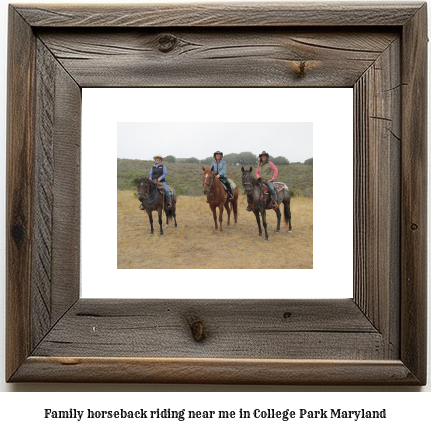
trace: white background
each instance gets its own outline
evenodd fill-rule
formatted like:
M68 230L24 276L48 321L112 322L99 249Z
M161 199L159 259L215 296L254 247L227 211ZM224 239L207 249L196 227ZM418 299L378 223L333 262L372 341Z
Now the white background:
M82 298L146 298L155 296L154 290L145 289L141 282L143 274L160 275L160 270L142 269L131 270L117 269L116 226L116 185L117 123L125 121L160 121L160 112L164 112L163 121L169 121L168 112L178 123L193 118L195 122L313 122L313 236L314 242L313 269L270 270L275 280L289 280L284 282L266 283L266 270L221 270L232 278L230 283L217 284L217 289L201 289L201 278L214 279L220 270L163 270L176 282L157 288L158 298L351 298L353 275L353 176L352 172L353 112L353 89L200 89L83 89L82 203ZM148 219L142 215L142 229L136 231L136 235L148 235ZM256 237L256 252L264 253L271 243L264 243ZM291 205L293 231L295 228L295 199ZM95 169L95 165L103 168L103 185L100 180L100 172ZM97 195L99 188L103 188L103 206ZM254 280L244 289L240 279ZM145 250L137 250L142 256L143 268L145 265ZM170 110L162 109L167 98L170 102ZM202 110L201 100L211 100ZM270 153L282 154L279 150L266 149ZM167 232L161 243L169 240ZM328 110L328 99L334 104ZM181 224L181 214L176 219ZM225 238L214 238L221 241Z
M163 407L197 409L234 409L238 408L251 409L263 407L309 409L334 408L358 409L370 407L374 409L387 408L390 416L384 423L378 421L366 422L339 422L319 420L302 423L266 422L253 422L246 426L250 429L265 426L273 428L294 429L313 427L332 430L350 427L371 430L381 430L382 428L429 429L430 384L423 388L339 387L219 386L184 385L179 387L166 385L52 384L7 384L0 380L0 423L5 430L9 427L31 426L35 429L56 430L60 427L65 430L86 429L94 429L95 423L80 423L72 421L48 422L43 419L43 408L55 408L65 410L70 408L95 409ZM1 2L0 9L0 115L0 170L3 174L1 185L5 183L5 127L7 2ZM160 429L160 424L145 425L140 422L132 425L124 422L97 422L106 429L112 429L127 425L127 429ZM1 281L0 314L4 317L4 264L5 258L4 231L2 228L0 235L1 244L0 255L3 276ZM203 427L211 429L229 425L217 421L207 423L200 421L193 424L189 422L182 422L177 425L189 428ZM0 368L4 370L4 319L2 319L0 337ZM0 190L1 211L1 223L4 227L4 199L5 193L3 185ZM254 391L251 393L219 393L219 391ZM111 394L110 391L124 391L124 394ZM59 0L53 2L48 0L43 3L66 3ZM177 426L176 422L168 422L171 427ZM169 393L181 389L181 394ZM232 426L237 426L237 422L228 422ZM28 3L17 0L13 3ZM97 3L90 0L85 3ZM36 391L44 393L31 394ZM197 394L193 391L204 391ZM111 3L107 0L101 3Z

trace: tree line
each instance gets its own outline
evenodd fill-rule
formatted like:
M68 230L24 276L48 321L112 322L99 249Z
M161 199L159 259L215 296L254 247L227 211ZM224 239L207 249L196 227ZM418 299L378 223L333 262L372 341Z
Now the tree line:
M258 163L258 155L254 154L251 152L243 152L239 153L230 153L223 156L223 160L229 165L254 165ZM208 157L204 159L199 159L195 157L185 158L177 158L172 155L165 156L165 161L169 163L174 163L178 162L185 163L192 163L206 165L210 165L214 159L212 156ZM273 157L272 158L270 154L270 160L276 165L289 165L290 161L286 157L280 156ZM304 165L313 165L313 159L311 158L304 161Z

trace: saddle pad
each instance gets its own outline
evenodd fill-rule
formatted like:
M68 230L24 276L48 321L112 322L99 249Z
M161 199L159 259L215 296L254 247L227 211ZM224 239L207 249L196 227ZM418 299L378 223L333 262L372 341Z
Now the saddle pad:
M276 191L280 191L284 189L288 190L288 186L284 183L280 182L274 182L274 187Z
M236 187L236 183L232 180L228 179L229 182L231 186L232 192ZM226 185L220 181L222 184L225 190L227 190Z

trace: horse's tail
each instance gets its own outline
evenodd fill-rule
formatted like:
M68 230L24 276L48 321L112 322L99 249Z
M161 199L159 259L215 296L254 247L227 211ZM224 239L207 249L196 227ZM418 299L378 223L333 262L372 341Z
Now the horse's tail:
M168 221L172 221L173 219L173 214L172 209L168 209L170 210L165 210Z
M283 210L285 225L289 227L290 230L291 226L291 220L290 203L291 199L290 198L290 193L288 190L287 192L283 197L282 201L284 205L283 206Z

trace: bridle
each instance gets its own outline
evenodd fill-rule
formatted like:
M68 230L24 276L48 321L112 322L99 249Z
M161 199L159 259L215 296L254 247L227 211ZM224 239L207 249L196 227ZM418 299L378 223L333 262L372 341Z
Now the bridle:
M221 194L221 189L219 195L216 200L212 198L213 194L215 193L218 188L218 187L215 183L215 176L214 171L212 175L212 179L213 181L211 183L203 182L203 186L206 185L210 186L209 187L209 189L210 191L212 186L214 185L215 188L214 191L209 193L209 197L214 201L218 200Z
M262 183L260 183L260 195L258 199L254 202L248 204L250 205L252 210L254 211L254 207L260 202L261 202L264 197L264 189ZM243 187L247 185L250 185L252 189L251 190L250 195L252 195L253 191L253 186L252 182L243 182ZM251 178L251 174L249 174L246 176ZM248 197L248 195L250 194L246 193Z
M150 201L145 200L148 198L149 200L151 197L151 195L149 191L150 183L149 179L144 179L144 180L138 182L138 187L142 185L142 187L145 182L147 185L147 189L146 193L141 192L140 193L138 188L138 195L142 195L143 198L145 203L151 203L156 199L158 195L158 191L156 185L155 187L155 191L153 193L155 192L155 197Z

